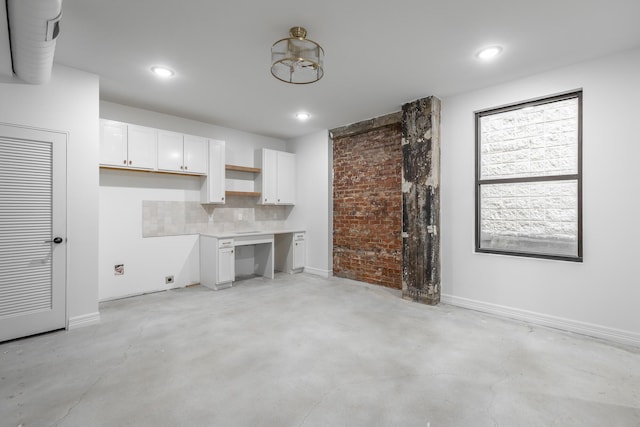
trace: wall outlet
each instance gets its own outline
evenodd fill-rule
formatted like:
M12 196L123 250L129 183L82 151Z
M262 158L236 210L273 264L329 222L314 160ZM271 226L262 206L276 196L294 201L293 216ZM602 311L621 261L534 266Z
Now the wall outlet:
M174 282L174 276L172 275L165 277L165 284L173 284Z

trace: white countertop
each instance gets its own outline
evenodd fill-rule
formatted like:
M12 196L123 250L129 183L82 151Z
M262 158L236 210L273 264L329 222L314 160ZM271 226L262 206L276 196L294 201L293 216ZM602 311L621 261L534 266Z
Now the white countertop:
M202 233L199 235L204 236L218 238L230 238L245 237L265 235L286 234L290 233L303 232L306 230L302 229L279 229L277 230L261 230L239 231L233 231L214 233Z

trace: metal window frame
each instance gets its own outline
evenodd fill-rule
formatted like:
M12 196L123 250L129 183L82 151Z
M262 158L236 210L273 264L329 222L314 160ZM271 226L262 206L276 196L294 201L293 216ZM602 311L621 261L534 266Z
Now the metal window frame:
M583 93L582 89L530 100L475 112L475 222L475 252L534 258L579 262L583 262L583 225L582 192L582 161ZM481 195L480 190L482 185L493 184L523 183L534 182L545 182L547 181L577 181L577 207L578 211L577 230L578 245L577 256L556 255L545 253L523 252L495 249L480 248L481 228ZM512 178L486 179L481 179L481 134L480 119L487 116L528 107L543 105L574 98L578 100L578 117L577 130L578 136L577 145L577 173L566 175L550 175Z

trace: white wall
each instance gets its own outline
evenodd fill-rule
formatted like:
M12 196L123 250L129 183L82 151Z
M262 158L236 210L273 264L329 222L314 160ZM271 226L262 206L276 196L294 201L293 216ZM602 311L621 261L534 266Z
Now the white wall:
M638 257L640 203L637 196L638 170L637 162L640 157L640 142L637 131L640 91L640 49L584 63L477 91L443 99L442 108L442 283L443 301L455 304L628 343L640 344L640 283L635 265ZM575 263L474 253L474 111L567 91L583 88L583 161L584 263Z
M100 175L100 217L99 296L100 300L132 295L180 286L199 282L199 256L197 235L142 238L142 200L185 201L199 201L200 178L121 171L101 170ZM124 264L124 275L114 276L115 264ZM165 285L165 278L169 275L173 275L175 285Z
M44 85L28 85L18 81L0 84L0 121L51 130L68 132L67 153L67 235L68 239L67 248L67 311L70 327L98 321L98 199L99 83L98 76L55 64L50 82Z
M332 161L330 157L331 147L329 141L328 131L324 130L313 134L288 141L289 151L296 153L296 163L297 183L296 204L289 217L289 221L292 227L299 227L307 229L306 242L306 262L305 271L326 277L332 275L332 250L331 237L332 233L331 220L332 198L330 176L331 178Z
M125 171L115 171L101 170L100 175L100 214L99 299L103 300L178 287L199 282L199 251L197 235L142 238L142 200L171 201L199 201L201 178ZM276 139L123 105L102 101L100 105L100 117L135 124L226 141L226 163L248 166L254 166L254 156L256 148L286 149L286 142ZM125 274L121 276L114 276L114 264L124 264ZM175 282L172 286L164 284L167 275L174 275Z

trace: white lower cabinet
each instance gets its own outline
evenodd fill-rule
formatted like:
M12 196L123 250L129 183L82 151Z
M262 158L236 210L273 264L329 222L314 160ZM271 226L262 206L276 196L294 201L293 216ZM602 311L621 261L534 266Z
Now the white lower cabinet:
M238 273L240 280L243 275L255 275L273 279L275 270L291 274L304 271L306 257L305 231L284 231L273 233L235 233L233 237L219 237L207 235L200 235L199 239L200 253L200 284L214 290L218 290L230 287L236 280L236 250L251 246L251 267L248 272L243 264L243 255L241 251L238 255Z
M293 238L293 250L292 269L296 270L304 268L306 259L305 237L305 233L294 233Z
M305 266L306 257L305 236L305 232L292 232L290 233L284 233L275 235L275 269L279 271L291 274L302 271Z
M235 275L235 250L233 246L229 247L222 247L218 249L218 264L217 279L216 284L218 285L234 281Z
M199 239L200 243L200 283L205 286L212 289L217 290L231 287L235 277L235 251L233 239L221 239L211 236L201 235Z

